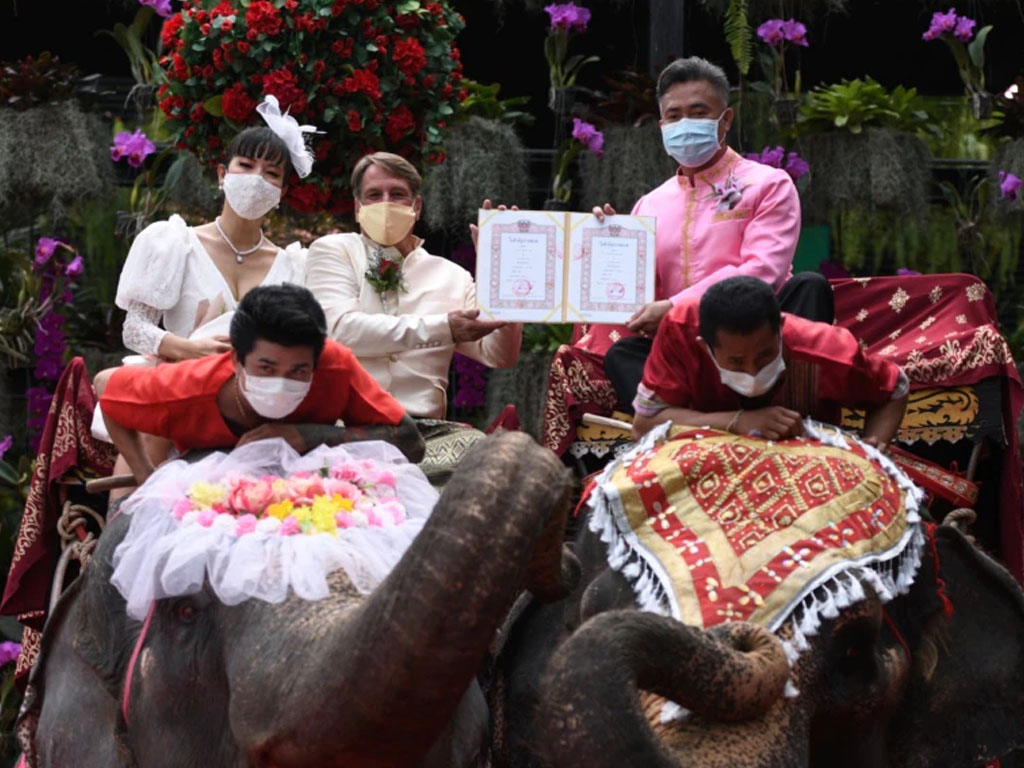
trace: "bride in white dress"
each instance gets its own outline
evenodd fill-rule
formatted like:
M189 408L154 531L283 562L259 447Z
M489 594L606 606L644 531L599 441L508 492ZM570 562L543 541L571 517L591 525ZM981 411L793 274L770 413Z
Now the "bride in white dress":
M290 116L280 114L275 97L269 96L257 108L269 126L248 128L236 136L227 149L227 165L218 166L218 175L225 200L221 213L214 221L192 228L178 215L150 225L136 237L121 273L115 303L127 312L122 335L127 348L152 361L177 361L229 350L227 334L231 316L241 298L255 286L291 282L303 284L305 251L298 242L281 249L264 236L261 226L263 218L279 203L287 179L293 169L302 178L310 172L313 160L303 141L302 133L314 128L300 125Z

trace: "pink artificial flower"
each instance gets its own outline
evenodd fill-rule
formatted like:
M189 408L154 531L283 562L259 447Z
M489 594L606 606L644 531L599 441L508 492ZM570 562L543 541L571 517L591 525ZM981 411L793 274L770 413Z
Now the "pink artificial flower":
M375 509L369 509L366 514L368 527L374 527L378 528L383 527L383 520Z
M328 495L333 497L337 495L350 500L355 501L362 495L362 491L354 484L346 480L328 478L322 482Z
M192 503L188 498L182 498L175 503L172 509L172 515L176 520L181 521L184 516L189 512L193 510Z
M396 500L383 503L380 507L381 514L389 516L394 525L400 525L405 519L405 513L403 505Z
M279 529L279 533L286 536L299 534L301 532L301 528L297 520L294 515L290 515L283 520Z
M357 480L362 476L356 464L349 462L345 462L334 465L330 470L330 476L336 479L350 481Z
M47 237L40 237L37 243L35 251L35 265L40 266L46 264L53 255L56 249L60 244L59 240Z
M335 523L339 528L346 529L356 526L356 522L352 515L343 511L335 514Z
M1012 173L1005 171L999 171L998 176L1000 187L1000 197L1014 202L1017 200L1018 194L1023 182L1021 178Z
M322 480L319 476L294 476L289 480L288 487L288 498L295 502L302 502L311 503L316 496L325 494L325 489Z
M197 521L201 526L208 528L212 526L218 515L213 509L204 509L198 512Z
M228 505L237 513L245 512L252 513L262 512L265 508L274 502L275 494L271 483L263 480L256 480L250 477L243 476L238 478L228 497Z
M258 521L256 516L252 514L245 514L238 517L236 522L235 533L237 536L241 536L255 532Z
M396 479L394 474L390 471L386 469L380 469L372 472L369 478L371 482L378 485L382 485L394 488L396 484Z

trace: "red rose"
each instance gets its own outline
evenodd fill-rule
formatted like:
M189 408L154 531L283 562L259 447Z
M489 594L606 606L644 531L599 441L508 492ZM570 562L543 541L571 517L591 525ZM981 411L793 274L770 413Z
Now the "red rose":
M222 21L220 29L223 34L233 29L233 23L230 19L226 19Z
M211 30L211 26L209 23L205 23L200 26L200 31L203 36L208 36Z
M207 80L211 79L214 75L214 65L207 65L201 68L201 76Z
M196 128L194 124L188 126L184 133L185 138L190 138L194 135Z
M327 158L333 145L331 141L327 140L321 140L316 146L314 154L315 160L322 161Z
M224 116L237 122L246 122L256 105L255 101L249 97L241 83L236 83L224 92L221 106Z
M171 96L161 101L160 104L161 109L167 117L172 118L176 117L178 112L184 108L184 98L181 96Z
M185 21L184 17L180 14L176 14L164 22L161 31L161 43L165 49L170 49L176 47L176 44L181 42L177 37Z
M411 87L415 85L415 79L411 76L407 76L404 81L404 83L407 87Z
M304 112L307 105L305 93L299 86L295 76L287 67L282 67L266 74L263 79L263 88L265 93L276 96L283 111L290 108L292 114Z
M419 17L415 14L402 14L397 17L395 21L397 26L402 29L407 30L415 28L419 25Z
M249 43L245 41L238 41L237 46L238 52L244 55L248 55L250 53L251 47Z
M222 148L222 142L219 136L215 135L211 135L207 140L207 148L210 150L216 150Z
M393 111L388 117L385 126L385 133L389 141L397 143L405 136L411 132L416 126L415 120L411 111L407 106L403 105Z
M297 0L285 0L284 7L287 10L294 10L298 4Z
M379 35L374 38L374 43L378 49L382 52L387 53L388 39L386 35Z
M426 56L423 47L416 38L405 38L395 43L392 57L401 72L408 76L413 76L422 70L426 64Z
M444 162L446 158L446 153L442 151L436 151L430 153L428 157L429 161L436 164L440 164Z
M176 80L183 81L188 79L190 72L188 64L185 61L177 52L172 57L172 64L174 77Z
M197 102L190 113L190 119L194 122L200 122L205 116L205 109L203 103Z
M310 33L316 32L316 24L315 19L312 13L297 14L294 19L296 29Z
M468 97L468 92L466 88L461 88L458 94L458 100L461 102L465 101Z
M453 91L453 87L451 83L446 83L442 89L441 94L442 100L446 100L451 97Z
M321 79L326 68L326 63L322 60L318 60L314 62L312 70L314 82L320 82Z
M201 24L206 22L209 20L209 16L206 11L200 10L196 12L194 17L196 22Z
M218 71L223 71L226 67L224 60L224 53L219 47L212 50L212 59L214 68Z
M423 80L423 87L427 89L432 89L434 86L436 81L434 75L427 75Z
M222 16L229 16L235 14L235 10L228 0L222 0L211 12L211 17Z
M351 76L344 79L339 87L343 92L352 93L362 92L371 99L376 101L381 99L380 84L379 78L374 74L366 69L361 70L355 70Z
M329 196L311 184L303 183L290 184L284 198L285 202L300 213L316 213L322 210Z
M253 0L246 11L246 24L250 31L254 30L259 33L272 36L278 34L282 27L282 20L278 11L268 0Z
M354 210L354 203L351 195L347 190L331 197L328 207L328 212L335 215L342 215L350 213Z
M259 38L259 34L257 30L253 29L246 30L245 36L247 40L254 42Z
M349 130L354 133L359 132L362 128L362 117L359 112L354 109L350 109L347 114L348 124Z

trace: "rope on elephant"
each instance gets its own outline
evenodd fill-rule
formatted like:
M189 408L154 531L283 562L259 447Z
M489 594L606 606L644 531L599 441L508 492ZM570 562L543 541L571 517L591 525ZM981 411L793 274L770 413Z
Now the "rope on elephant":
M776 632L790 620L793 634L782 642L791 664L809 647L806 638L816 634L823 620L837 617L840 610L865 598L866 584L885 602L909 590L919 567L926 542L919 512L925 494L886 455L839 429L808 420L804 424L807 437L777 442L707 429L661 427L599 475L589 501L591 529L606 543L608 564L629 580L641 609L661 614L704 629L727 622L750 621ZM799 694L790 682L786 695Z

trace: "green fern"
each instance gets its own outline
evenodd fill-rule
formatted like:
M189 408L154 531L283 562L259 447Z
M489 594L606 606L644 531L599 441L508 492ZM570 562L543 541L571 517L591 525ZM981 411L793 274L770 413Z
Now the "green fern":
M730 0L725 16L724 28L726 39L730 46L731 53L737 65L738 70L743 76L747 76L753 57L753 38L749 22L747 0Z

